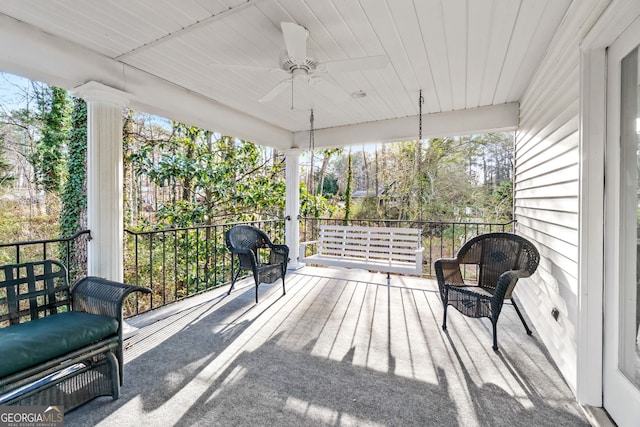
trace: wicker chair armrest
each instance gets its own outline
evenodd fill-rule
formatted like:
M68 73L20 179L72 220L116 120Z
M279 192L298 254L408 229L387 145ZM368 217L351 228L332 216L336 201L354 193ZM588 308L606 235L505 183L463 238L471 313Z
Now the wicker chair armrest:
M445 285L457 285L461 286L465 284L460 269L460 264L456 258L440 258L434 262L434 268L436 273L436 277L439 289L441 298L444 302L446 299L446 290Z
M281 244L275 244L271 247L274 252L284 255L288 255L289 251L289 247L287 245Z
M456 258L442 258L435 261L434 266L438 283L444 285L445 283L449 285L465 285L461 272L460 263Z
M138 286L129 285L93 276L88 276L77 281L73 286L71 290L73 310L94 314L106 316L121 320L122 316L122 308L124 300L130 293L135 292L151 293L150 289Z
M530 276L530 272L525 269L520 270L512 270L505 272L499 277L493 297L492 304L492 309L495 313L499 313L503 304L505 298L510 298L512 292L519 278Z
M515 287L518 280L522 277L529 277L531 274L527 270L523 269L521 270L514 270L506 271L499 276L496 288L493 294L497 299L511 298L511 293Z
M275 264L282 263L284 271L288 268L289 254L289 246L282 244L274 244L271 249L272 249L269 259L269 263Z

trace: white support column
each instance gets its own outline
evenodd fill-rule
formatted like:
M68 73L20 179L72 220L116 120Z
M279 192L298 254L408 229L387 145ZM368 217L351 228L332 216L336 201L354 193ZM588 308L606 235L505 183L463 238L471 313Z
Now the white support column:
M302 267L298 260L299 248L299 222L298 218L300 209L300 198L299 194L300 182L300 170L299 161L302 150L296 148L285 151L286 159L286 205L285 209L287 220L286 219L285 240L288 247L291 260L288 265L288 269L298 269Z
M118 281L123 281L123 158L122 143L123 109L128 103L128 95L124 92L93 81L76 88L73 93L87 102L87 203L88 225L92 238L88 246L88 274Z

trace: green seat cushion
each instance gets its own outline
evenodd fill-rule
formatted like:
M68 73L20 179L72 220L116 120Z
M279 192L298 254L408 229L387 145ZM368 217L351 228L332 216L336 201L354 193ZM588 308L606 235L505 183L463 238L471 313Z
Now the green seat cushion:
M119 322L115 319L108 317L72 311L53 315L0 329L0 378L49 360L101 340L117 333Z

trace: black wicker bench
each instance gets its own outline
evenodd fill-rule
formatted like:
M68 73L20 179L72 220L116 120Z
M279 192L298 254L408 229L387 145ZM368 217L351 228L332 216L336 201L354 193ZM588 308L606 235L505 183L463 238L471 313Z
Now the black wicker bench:
M135 291L150 292L149 289L124 284L95 277L85 277L69 288L66 269L61 263L51 260L0 266L0 405L17 405L62 406L66 412L98 396L112 396L114 400L118 398L123 378L122 305L126 296Z

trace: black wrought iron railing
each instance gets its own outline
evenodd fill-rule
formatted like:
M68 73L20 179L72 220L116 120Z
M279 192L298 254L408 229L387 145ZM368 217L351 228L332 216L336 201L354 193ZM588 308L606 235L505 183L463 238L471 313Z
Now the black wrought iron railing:
M70 283L73 283L78 279L85 276L87 271L87 261L86 254L87 242L91 239L90 230L84 230L78 232L71 236L58 238L0 244L0 265L11 264L52 259L62 262L67 268Z
M396 227L418 228L422 229L423 265L423 276L433 278L435 274L432 263L439 258L453 257L466 241L480 234L492 232L509 232L514 230L515 221L500 223L468 222L454 222L410 220L360 219L351 219L349 225ZM343 219L313 218L300 217L300 242L318 240L320 225L324 224L333 225L343 225Z
M140 296L125 303L125 316L129 316L153 309L217 287L230 282L231 278L231 258L224 241L224 232L236 224L249 224L264 230L274 242L284 243L285 220L277 219L251 222L230 223L147 231L134 231L125 229L124 256L124 280L128 283L150 288L152 292L150 297Z
M274 242L281 243L285 241L285 219L209 225L148 231L124 230L124 282L147 287L152 290L151 296L140 296L136 293L125 303L125 317L129 317L229 283L231 279L231 258L224 242L224 231L237 224L250 224L264 230ZM466 241L479 234L496 231L513 231L515 221L503 223L412 221L372 219L349 220L352 225L421 228L423 238L423 273L425 277L434 277L433 263L437 258L453 256ZM67 266L71 283L87 274L86 245L91 236L88 229L69 237L25 242L0 244L0 264L16 263L49 259L58 259ZM343 224L342 220L323 218L300 218L300 241L317 240L321 224Z

